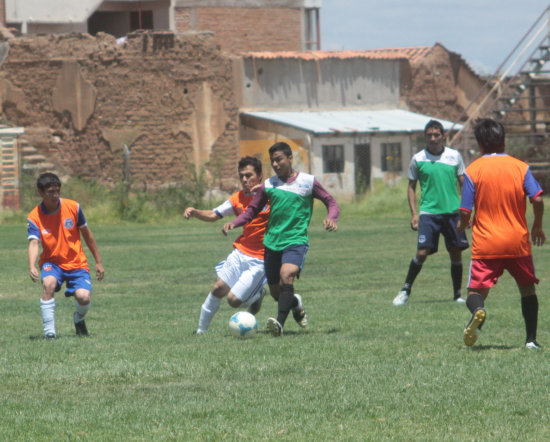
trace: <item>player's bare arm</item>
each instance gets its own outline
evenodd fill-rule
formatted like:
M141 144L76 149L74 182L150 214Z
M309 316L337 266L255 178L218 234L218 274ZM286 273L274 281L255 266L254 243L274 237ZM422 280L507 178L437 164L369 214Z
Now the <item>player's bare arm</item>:
M539 195L532 199L532 204L534 216L533 224L531 230L531 239L533 244L537 246L542 246L546 239L546 237L542 227L542 223L544 208L543 198Z
M102 280L104 277L104 269L98 247L94 236L90 229L86 226L81 228L81 232L84 239L88 248L92 254L96 263L95 267L96 271L96 276L98 280Z
M409 180L408 191L408 200L409 206L411 213L411 222L410 220L411 229L415 231L418 229L419 220L416 209L416 188L417 180Z
M33 282L37 282L40 278L40 273L38 268L36 264L39 253L39 241L35 239L32 239L29 241L28 250L29 276Z
M464 232L467 228L471 227L471 223L470 220L471 216L471 212L469 212L465 210L460 210L460 218L457 227L457 231L460 232Z
M213 222L218 220L221 218L212 210L199 210L192 207L187 207L184 213L184 218L189 219L193 217L206 222Z

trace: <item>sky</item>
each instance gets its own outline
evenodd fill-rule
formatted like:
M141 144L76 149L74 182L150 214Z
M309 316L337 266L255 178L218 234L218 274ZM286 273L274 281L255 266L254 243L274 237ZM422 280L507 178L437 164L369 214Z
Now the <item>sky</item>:
M321 50L351 50L425 46L433 46L437 41L451 51L460 54L476 72L483 74L494 73L539 16L550 4L550 0L350 0L323 0L320 16L321 26Z

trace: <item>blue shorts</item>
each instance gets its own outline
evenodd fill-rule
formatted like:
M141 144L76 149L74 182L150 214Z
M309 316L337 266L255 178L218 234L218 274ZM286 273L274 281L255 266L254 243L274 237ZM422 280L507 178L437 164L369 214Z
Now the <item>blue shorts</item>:
M269 285L274 285L280 283L280 270L283 264L288 263L298 266L301 271L305 262L305 258L309 245L307 244L302 244L300 245L292 245L280 251L275 251L266 247L264 255L264 264L266 276ZM299 271L297 277L299 277Z
M42 281L47 276L53 276L57 279L57 283L55 291L56 292L60 291L62 285L65 281L66 285L65 297L73 296L75 291L78 289L87 289L91 294L92 288L90 274L86 269L68 270L64 270L57 265L49 262L47 262L42 265L41 274Z
M439 238L440 234L444 235L446 247L448 251L453 247L462 250L466 250L469 246L467 238L464 232L458 233L457 226L460 215L457 213L443 214L439 215L431 214L421 214L419 218L418 233L418 249L430 248L429 254L437 253L438 249Z

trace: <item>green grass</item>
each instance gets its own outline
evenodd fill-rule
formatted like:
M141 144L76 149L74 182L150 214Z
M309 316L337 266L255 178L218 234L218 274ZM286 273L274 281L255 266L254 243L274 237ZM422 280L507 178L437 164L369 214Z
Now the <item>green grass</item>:
M303 295L311 325L302 332L290 317L283 338L275 339L263 332L267 317L276 315L276 303L267 297L258 316L261 332L249 341L230 337L227 322L233 311L224 301L207 335L194 337L200 306L216 277L212 267L229 253L236 231L227 238L220 233L221 223L207 224L194 220L162 225L91 224L107 269L104 282L95 282L92 308L88 317L89 338L76 338L72 322L73 300L57 295L57 341L43 341L39 308L40 287L27 277L25 225L0 226L1 255L0 316L0 440L527 440L549 440L548 392L550 331L548 318L549 244L533 252L538 271L540 300L539 341L546 348L541 351L524 351L524 328L517 289L509 276L502 277L487 301L488 318L478 345L467 349L462 342L462 331L470 316L465 306L452 303L448 254L441 252L429 258L417 280L410 302L400 309L390 304L400 287L415 249L415 234L408 226L407 205L402 199L400 216L365 216L369 202L343 206L339 232L332 234L321 231L323 208L318 206L310 229L311 245L297 291Z

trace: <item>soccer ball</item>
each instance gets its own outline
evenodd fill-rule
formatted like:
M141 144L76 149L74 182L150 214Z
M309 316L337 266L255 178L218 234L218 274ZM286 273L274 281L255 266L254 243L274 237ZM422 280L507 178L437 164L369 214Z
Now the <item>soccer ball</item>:
M238 337L244 338L251 337L256 334L258 328L258 324L256 319L254 315L245 311L235 313L230 319L229 322L229 329L232 335Z

